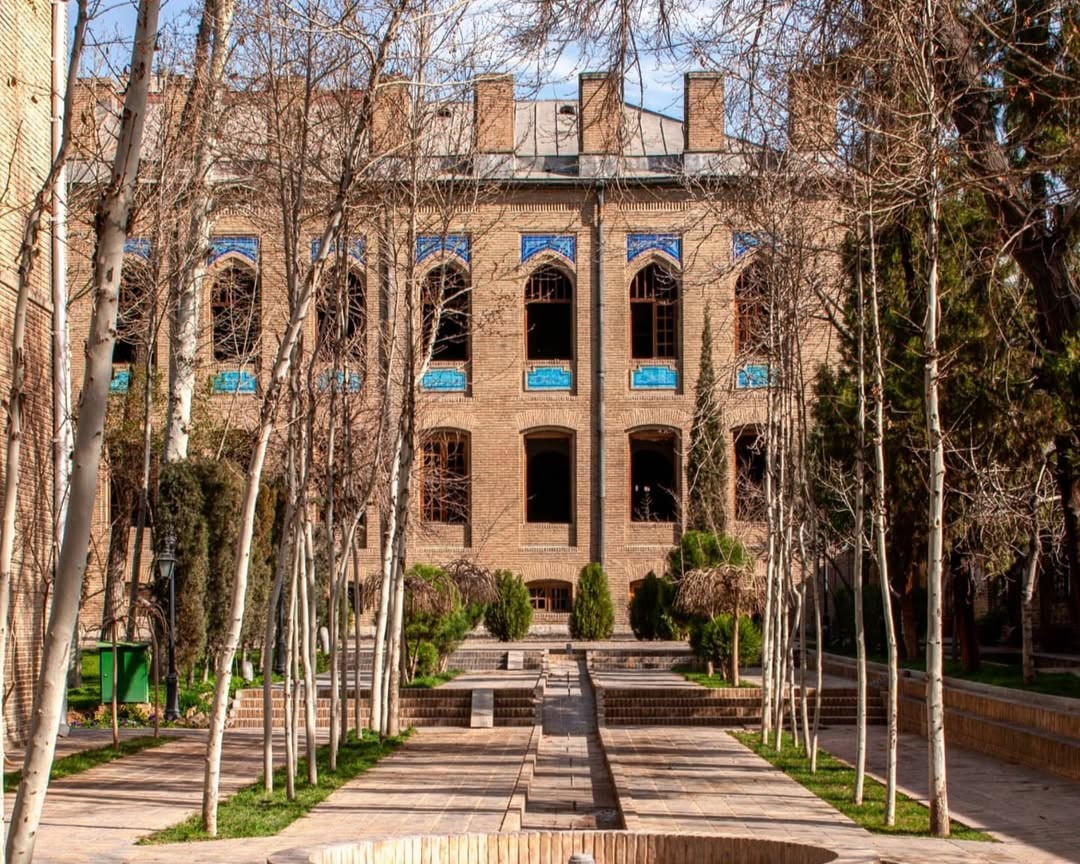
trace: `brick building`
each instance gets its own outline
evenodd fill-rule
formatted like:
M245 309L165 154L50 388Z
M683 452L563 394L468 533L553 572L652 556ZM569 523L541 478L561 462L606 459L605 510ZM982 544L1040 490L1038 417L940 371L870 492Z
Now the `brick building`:
M52 409L50 380L52 311L50 285L53 269L49 221L46 217L31 281L25 345L27 372L16 541L11 587L11 617L6 649L3 703L6 734L19 738L28 721L43 632L51 565L51 473ZM52 4L19 2L0 5L0 204L0 387L4 428L12 368L11 338L17 291L18 257L26 216L48 172L51 160L51 70ZM7 451L0 447L0 465Z
M418 473L408 560L437 563L464 557L521 573L533 593L535 630L564 629L578 571L589 561L602 561L611 581L619 628L626 629L631 591L650 570L663 571L665 557L684 526L685 467L705 312L709 308L729 441L729 521L735 534L761 538L759 497L765 460L759 437L769 371L761 355L761 300L744 274L753 266L757 237L733 190L752 180L754 149L725 137L723 79L715 74L687 74L683 120L625 105L620 82L605 74L581 75L578 100L516 101L511 76L478 79L471 100L449 102L437 110L446 128L440 159L466 152L478 193L449 215L429 207L410 248L392 246L373 226L351 225L347 253L356 330L376 334L385 316L377 290L378 274L412 256L420 279L448 299L435 338L433 360L420 381ZM211 410L250 423L285 313L284 265L275 218L245 204L225 203L216 211L208 260L210 272L200 311L201 379L212 392ZM377 99L371 134L375 148L392 146L395 98ZM821 115L791 107L792 143L811 151ZM379 536L372 517L361 535L363 572L379 570ZM804 351L808 365L828 359L828 328L820 322ZM150 261L153 251L145 222L128 242L132 263ZM358 339L360 369L377 364L378 338ZM120 342L113 389L125 389L130 349ZM73 266L73 282L86 278L85 257ZM78 333L88 314L75 308L72 327ZM161 335L156 346L162 370L168 341ZM313 314L305 325L313 340L320 316ZM359 373L347 387L364 390ZM315 213L311 237L322 228Z

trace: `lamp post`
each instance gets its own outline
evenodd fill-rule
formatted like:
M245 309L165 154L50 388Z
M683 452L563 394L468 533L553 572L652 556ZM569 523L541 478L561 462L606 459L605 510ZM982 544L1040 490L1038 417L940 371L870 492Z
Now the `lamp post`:
M166 677L166 703L164 717L165 721L174 721L180 718L178 691L178 678L176 666L175 643L175 609L176 605L175 592L175 568L174 539L170 531L164 538L163 546L158 555L158 566L161 579L167 581L169 593L169 615L168 642L169 668Z

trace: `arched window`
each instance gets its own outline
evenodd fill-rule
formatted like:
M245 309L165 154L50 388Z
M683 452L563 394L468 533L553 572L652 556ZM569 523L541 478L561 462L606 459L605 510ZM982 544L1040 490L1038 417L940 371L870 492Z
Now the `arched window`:
M530 582L528 586L532 608L537 611L545 612L569 613L572 606L572 587L569 582L553 581Z
M765 477L767 469L767 453L764 437L759 426L746 426L733 432L735 463L735 520L753 522L764 521L766 517L765 484Z
M213 322L213 349L215 362L248 361L255 352L260 334L260 302L258 281L254 271L239 265L231 264L225 266L216 274L211 297L211 311Z
M768 288L764 265L759 260L755 260L742 270L736 282L735 291L736 321L735 336L736 352L745 355L759 355L767 353L769 317Z
M629 440L630 460L630 482L631 522L676 522L678 515L677 499L678 477L678 450L674 432L662 430L632 433Z
M573 287L570 279L560 268L546 265L533 272L525 285L526 358L531 361L564 360L573 360L574 337L573 330Z
M343 280L338 269L334 268L328 272L323 282L320 300L316 307L319 351L325 356L346 356L357 357L363 355L366 326L366 285L363 276L352 269L348 270Z
M469 357L469 332L470 318L469 287L466 275L460 268L447 264L435 268L425 277L422 295L422 323L425 349L430 346L432 359L439 361L467 361ZM434 332L434 345L430 344Z
M572 441L569 432L534 432L525 436L525 479L526 521L530 523L551 523L568 524L573 521L573 486Z
M470 476L468 435L453 431L440 431L427 435L422 444L422 507L425 521L452 524L467 524L469 520Z
M149 325L152 286L148 267L139 261L125 260L122 270L113 356L113 364L131 364L141 359L150 339Z
M631 355L633 359L676 359L678 354L679 290L678 280L668 269L657 263L650 263L636 273L630 285Z

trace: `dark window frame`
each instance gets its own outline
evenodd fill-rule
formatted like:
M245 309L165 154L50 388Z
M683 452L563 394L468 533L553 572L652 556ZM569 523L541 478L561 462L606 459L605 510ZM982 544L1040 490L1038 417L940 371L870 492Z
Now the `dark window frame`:
M471 360L472 320L470 275L461 267L450 262L436 265L424 275L421 293L421 328L425 352L430 349L432 362L467 362ZM438 310L438 327L432 333L432 325ZM441 296L441 302L437 299L436 288Z
M545 524L574 525L576 512L576 495L575 446L574 435L571 431L557 430L535 430L523 434L523 513L526 524ZM567 485L566 520L543 520L530 518L530 502L535 496L530 495L529 470L530 457L529 452L529 442L554 441L565 442L567 466Z
M681 305L681 287L678 275L661 262L651 261L635 273L631 280L629 288L629 301L630 305L629 328L630 355L632 360L679 360L681 355L680 325ZM648 327L642 326L647 315ZM643 345L646 337L648 341L648 346Z
M552 264L543 264L530 274L525 284L524 297L523 323L525 338L525 357L528 362L573 362L576 354L574 293L574 280L562 268ZM540 307L565 307L565 341L566 350L543 352L535 349L533 337L537 329L531 319L534 308L539 316ZM538 356L545 353L551 356Z
M329 270L323 282L323 288L316 309L316 337L320 355L328 359L339 353L344 357L359 358L364 356L367 336L367 275L357 267L346 267L346 312L344 334L340 335L340 328L335 326L340 299L337 267ZM327 287L332 287L332 293L328 295Z
M637 430L629 433L627 441L629 518L632 523L645 524L676 524L680 517L679 499L681 472L680 436L676 431L668 429ZM660 444L670 447L671 478L672 482L670 489L658 484L658 495L653 496L650 490L637 490L637 486L647 486L644 482L635 483L635 445L639 445L642 452L661 450ZM656 507L663 518L646 518L655 508L645 506L646 496L657 502Z
M261 335L262 313L262 290L260 274L252 268L238 262L227 262L217 269L213 276L210 303L212 350L214 361L218 363L240 362L244 363L254 360L258 352ZM237 324L241 321L236 311L239 302L245 299L233 293L226 297L221 295L224 289L233 292L243 283L250 286L250 308L243 334L237 337ZM242 282L236 276L244 277Z
M421 445L422 480L421 485L421 511L425 523L465 525L469 524L471 511L471 464L470 441L468 433L453 431L444 431L427 434Z

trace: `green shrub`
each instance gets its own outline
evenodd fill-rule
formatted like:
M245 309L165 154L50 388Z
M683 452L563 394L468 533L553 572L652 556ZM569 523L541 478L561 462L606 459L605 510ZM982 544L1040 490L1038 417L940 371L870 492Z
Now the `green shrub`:
M614 629L614 610L607 577L600 565L596 563L589 563L581 571L569 621L570 634L574 639L599 640L610 638Z
M731 654L732 632L732 615L722 614L708 620L699 620L691 627L690 640L691 649L700 662L706 663L711 661L719 669L729 669ZM739 622L739 662L741 666L753 666L760 663L762 646L762 636L759 628L748 616L741 616Z
M414 659L414 678L430 677L439 671L440 660L439 653L434 644L427 641L420 641L416 648L416 655Z
M719 535L705 531L687 531L682 536L678 545L668 553L668 574L673 581L677 582L683 574L692 570L716 566L720 564L728 564L735 567L748 567L752 565L752 557L742 542L736 538L726 535Z
M1006 630L1011 624L1010 617L1007 609L1000 607L989 611L976 621L976 630L980 644L987 646L999 645L1003 640Z
M676 622L672 607L675 591L674 586L665 578L658 577L651 570L635 593L630 606L630 619L631 627L636 637L643 640L672 639L681 638L681 629Z
M405 632L410 659L417 658L420 644L426 642L433 645L438 655L437 671L443 671L450 656L457 648L475 623L476 608L462 604L459 591L442 567L417 563L408 572L406 581L423 580L444 596L446 611L438 614L428 611L416 611L408 601L406 607Z
M484 622L487 630L501 641L513 641L521 639L527 635L532 618L532 610L529 592L521 577L505 569L495 573L497 595L495 601L488 605L484 614Z

